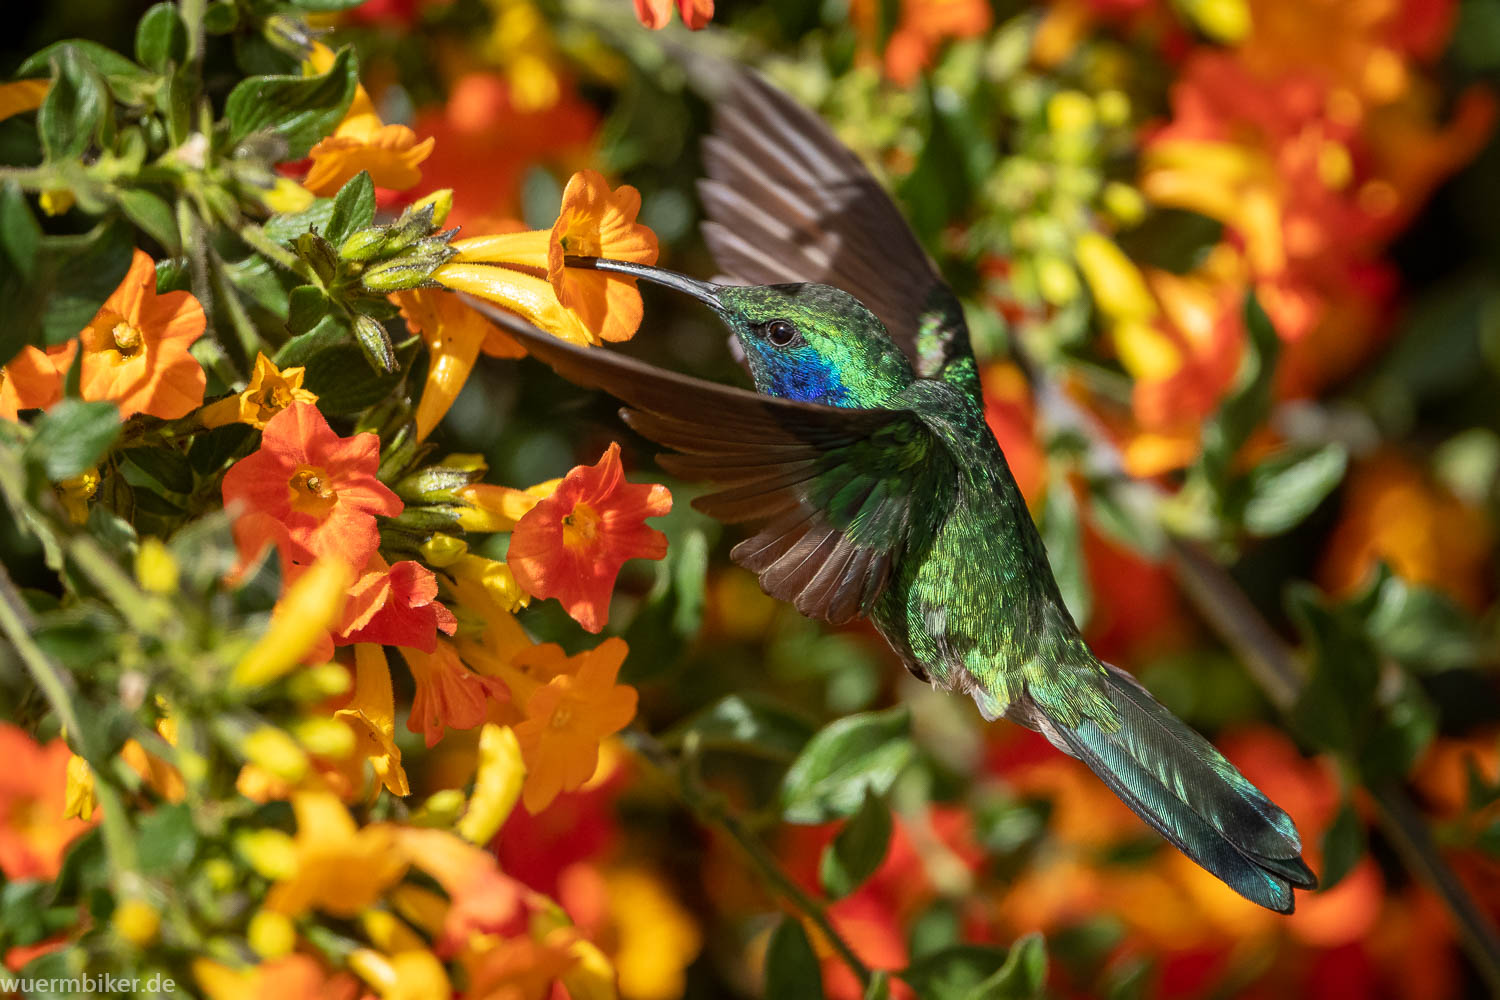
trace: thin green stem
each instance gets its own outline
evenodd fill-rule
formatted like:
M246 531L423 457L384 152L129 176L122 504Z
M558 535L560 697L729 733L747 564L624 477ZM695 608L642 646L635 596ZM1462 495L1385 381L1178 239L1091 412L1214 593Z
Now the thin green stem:
M653 736L641 729L633 727L621 734L627 743L643 758L670 780L678 788L682 801L705 824L716 825L729 834L764 880L820 931L834 950L860 981L862 987L868 987L872 977L870 970L833 926L822 903L810 895L783 870L778 860L728 807L724 799L702 787Z
M263 256L274 263L303 277L308 277L307 268L304 262L293 253L273 240L259 224L248 222L239 227L238 234L243 241Z

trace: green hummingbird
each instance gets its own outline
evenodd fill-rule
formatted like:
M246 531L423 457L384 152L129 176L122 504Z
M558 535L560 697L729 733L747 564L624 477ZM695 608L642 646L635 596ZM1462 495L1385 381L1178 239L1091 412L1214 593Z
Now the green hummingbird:
M707 177L700 185L707 243L733 284L708 282L650 266L593 258L570 258L569 263L654 282L702 301L728 326L755 383L756 393L674 374L612 352L573 347L501 311L486 311L538 358L578 385L607 391L628 404L621 416L631 428L671 450L659 462L669 472L716 487L693 505L718 519L759 525L730 555L757 575L764 590L808 616L836 624L867 616L914 675L941 688L970 695L986 719L1005 718L1041 732L1055 747L1085 762L1124 802L1177 848L1245 897L1277 912L1294 910L1293 889L1316 886L1293 822L1205 739L1162 706L1132 676L1093 655L1063 602L1040 536L982 411L980 384L960 306L880 185L817 117L751 73L734 80L704 147Z

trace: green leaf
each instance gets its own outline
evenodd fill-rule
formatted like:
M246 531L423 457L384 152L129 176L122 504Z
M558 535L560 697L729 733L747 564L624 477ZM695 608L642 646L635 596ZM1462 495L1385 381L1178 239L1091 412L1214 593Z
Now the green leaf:
M680 746L690 733L695 734L701 748L714 750L734 750L791 761L813 735L814 727L805 717L764 695L754 692L741 692L729 695L668 732L662 739L670 747Z
M1310 744L1321 749L1352 753L1360 747L1372 723L1379 668L1377 657L1356 621L1351 622L1348 615L1337 614L1325 606L1320 592L1309 584L1296 584L1287 589L1287 606L1292 617L1314 653L1309 677L1291 714L1292 727Z
M1287 531L1308 516L1341 481L1347 467L1348 453L1341 444L1332 443L1314 448L1290 448L1277 452L1255 467L1246 477L1247 498L1243 510L1243 524L1252 535L1267 537Z
M1366 846L1365 828L1350 800L1345 800L1322 839L1323 868L1319 875L1319 891L1326 891L1334 887L1352 870L1364 853Z
M1431 587L1410 583L1387 571L1379 575L1376 585L1375 599L1366 619L1366 627L1375 644L1387 655L1413 669L1435 671L1472 667L1492 655L1491 648L1471 615L1444 592Z
M183 62L187 51L187 32L174 3L162 2L148 9L138 24L135 41L136 58L139 63L158 72L164 72L170 64Z
M292 6L303 10L315 12L335 12L353 9L366 0L289 0Z
M910 717L903 705L881 712L863 713L836 720L813 737L788 770L781 788L782 817L790 823L818 823L849 815L859 808L868 789L883 795L914 756L916 748L909 737Z
M123 103L139 103L150 93L155 84L152 74L127 58L104 45L85 39L68 39L51 44L30 56L15 70L15 77L20 78L48 75L54 58L69 49L104 78L115 98Z
M1042 534L1049 562L1068 610L1081 628L1087 624L1092 610L1092 594L1083 547L1079 510L1071 488L1064 478L1053 482L1047 491L1042 518Z
M976 945L955 945L915 961L900 975L923 1000L966 1000L974 989L1006 966L1009 952L1005 949Z
M178 226L173 208L162 197L144 189L121 189L116 196L117 203L126 216L137 226L160 245L170 255L174 256L182 252Z
M85 402L74 399L64 399L47 411L35 424L35 434L24 450L26 459L40 469L48 480L55 483L80 474L98 463L120 432L119 410L110 402Z
M883 861L888 848L893 826L890 810L879 796L867 791L861 807L823 852L819 869L820 883L830 898L838 899L850 894L875 872Z
M770 1000L823 1000L821 967L800 922L794 918L786 916L773 933L768 946L765 963L765 996Z
M314 285L304 285L293 288L289 294L287 324L288 330L295 335L301 335L312 329L328 314L331 303L321 289Z
M14 181L9 181L0 190L0 252L20 277L29 279L35 273L36 261L42 237L42 232L18 184Z
M188 870L197 851L198 839L190 809L184 804L158 806L140 820L137 838L140 865L144 874L156 876L171 876L183 874Z
M273 215L264 225L265 234L274 241L284 244L291 244L299 235L312 231L322 232L326 229L333 210L333 198L319 198L301 212Z
M1026 1000L1040 996L1046 979L1047 960L1045 943L1041 933L1031 933L1013 943L1003 966L985 980L972 988L965 996L965 1000Z
M383 400L393 391L402 378L399 371L380 376L372 374L362 351L354 344L346 342L320 352L303 363L305 368L304 387L318 396L319 409L329 415L352 414ZM410 349L406 358L399 360L402 366L410 363ZM305 336L315 336L317 330Z
M340 245L349 235L372 224L376 210L374 185L368 172L362 171L347 181L333 199L331 213L321 232L325 239L334 246Z
M332 348L350 345L351 332L345 317L336 313L327 313L309 331L291 339L279 349L272 360L280 369L292 366L306 366L311 359Z
M47 160L53 162L79 159L91 145L99 140L111 110L111 101L104 83L92 65L70 44L58 49L53 63L52 83L38 112L37 125Z
M146 474L157 484L168 491L184 495L192 493L195 483L192 465L185 454L163 447L133 447L122 450L121 457L130 464Z
M286 159L301 159L316 142L333 131L352 101L357 84L357 67L351 50L346 47L338 53L328 73L314 77L287 75L256 76L243 80L231 91L225 106L225 117L230 125L230 141L237 143L253 133L264 131L280 136L288 145Z
M1177 274L1187 274L1199 266L1208 252L1220 242L1223 225L1216 220L1189 210L1172 208L1155 208L1141 224L1119 235L1116 242L1131 260L1143 266L1153 267Z
M230 33L236 28L239 22L239 11L235 4L226 0L216 0L204 10L203 23L205 32L211 35L221 35Z

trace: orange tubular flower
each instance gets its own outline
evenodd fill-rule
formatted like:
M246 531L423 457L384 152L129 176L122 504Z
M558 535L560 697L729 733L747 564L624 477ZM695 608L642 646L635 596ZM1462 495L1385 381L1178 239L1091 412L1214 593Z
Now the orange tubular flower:
M27 345L0 370L0 418L15 420L21 410L49 407L62 398L63 378L75 355L77 346L75 342L71 341L44 350Z
M19 114L36 110L41 106L50 87L50 79L41 78L20 80L0 85L0 120Z
M595 649L569 659L569 665L581 660L575 671L557 675L531 693L525 703L526 719L514 728L527 768L522 797L526 809L534 814L547 807L560 792L579 788L593 776L598 764L599 742L625 727L635 715L638 693L631 687L614 683L628 650L624 640L611 637Z
M259 353L247 387L237 394L218 401L203 408L197 417L204 426L212 428L235 422L244 423L262 430L269 420L294 402L316 403L317 396L302 387L305 371L301 366L280 370L265 354Z
M345 972L330 974L312 957L302 954L292 954L264 962L250 969L237 970L206 958L195 959L192 964L193 975L204 996L211 1000L260 1000L265 997L275 997L279 1000L356 1000L362 993L358 981Z
M422 734L429 749L442 739L445 727L463 730L473 729L485 721L489 699L502 697L506 691L499 682L472 672L461 662L453 646L442 640L437 640L435 651L431 654L412 649L402 651L413 676L416 688L407 724L409 731Z
M0 871L9 879L55 879L59 873L63 856L70 842L94 824L74 818L64 819L68 768L71 753L62 738L40 745L19 727L0 722L0 759L7 763L0 776Z
M186 290L157 295L155 265L148 255L136 249L128 273L80 335L83 350L80 394L88 401L107 400L116 403L123 418L142 413L166 419L182 417L202 404L206 381L204 370L187 350L203 333L207 321L201 303Z
M331 196L361 171L367 171L376 187L403 190L412 187L421 181L419 166L432 152L436 140L431 137L418 141L416 133L408 126L382 123L367 92L361 84L344 118L332 134L316 144L309 153L312 165L302 185L316 195ZM335 54L323 44L316 44L308 65L315 73L326 73L333 64Z
M406 796L410 791L408 779L403 767L400 749L395 741L394 728L395 709L393 687L385 652L379 645L359 644L354 649L355 669L354 685L347 704L335 711L334 716L347 724L355 735L357 755L369 760L377 777L388 791L395 795Z
M634 0L636 16L644 26L657 31L663 28L671 21L672 0ZM714 14L714 0L677 0L677 6L684 23L690 30L699 30L707 26Z
M481 352L493 357L518 358L526 354L520 345L457 296L438 289L423 288L395 293L393 297L409 327L421 336L429 351L430 362L425 384L415 417L419 440L424 439L452 406Z
M559 216L552 229L490 235L455 241L456 258L433 273L434 280L449 287L489 298L527 318L564 339L582 343L629 340L639 326L644 308L634 279L565 267L564 258L570 254L605 257L652 265L659 255L655 233L636 222L640 206L639 192L628 184L612 191L603 176L589 169L574 174L565 189ZM538 278L527 272L545 273L551 294L546 293ZM560 304L567 317L557 316L554 303ZM503 265L504 270L476 265Z
M388 568L378 555L371 559L376 568L365 573L351 589L336 644L371 643L417 649L427 653L435 652L438 630L450 635L456 630L456 619L444 605L436 600L438 589L433 572L415 561L403 560Z
M506 559L522 589L538 597L560 599L568 613L589 632L598 632L607 621L610 593L623 562L633 558L661 559L667 552L667 536L643 524L646 518L665 515L671 508L671 493L661 484L631 484L625 480L617 443L612 443L596 465L574 467L550 497L539 502L519 520L514 530Z
M289 561L310 562L320 556L334 557L357 567L365 565L379 544L375 515L396 516L404 508L400 500L375 477L379 461L377 436L369 432L339 439L316 406L297 401L267 422L260 449L231 467L224 477L223 494L226 507L238 505L241 512L233 528L241 556L246 562L256 558L267 543L275 543Z
M501 871L493 853L466 842L447 830L404 828L397 832L401 847L413 860L413 864L436 881L452 901L444 917L441 935L434 943L435 952L444 957L460 953L474 934L513 936L525 930L525 902L529 893L525 886Z

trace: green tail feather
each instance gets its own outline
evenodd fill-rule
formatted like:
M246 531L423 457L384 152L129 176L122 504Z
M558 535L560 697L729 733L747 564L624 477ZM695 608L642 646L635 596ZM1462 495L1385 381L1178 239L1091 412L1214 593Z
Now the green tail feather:
M1106 671L1108 697L1118 711L1121 724L1113 733L1088 720L1072 728L1056 724L1051 727L1069 750L1086 763L1127 805L1180 850L1246 898L1273 910L1288 914L1294 909L1293 888L1312 889L1318 882L1301 857L1301 841L1290 818L1247 779L1206 740L1163 707L1130 676L1111 666ZM1037 701L1037 707L1047 714L1046 706Z

